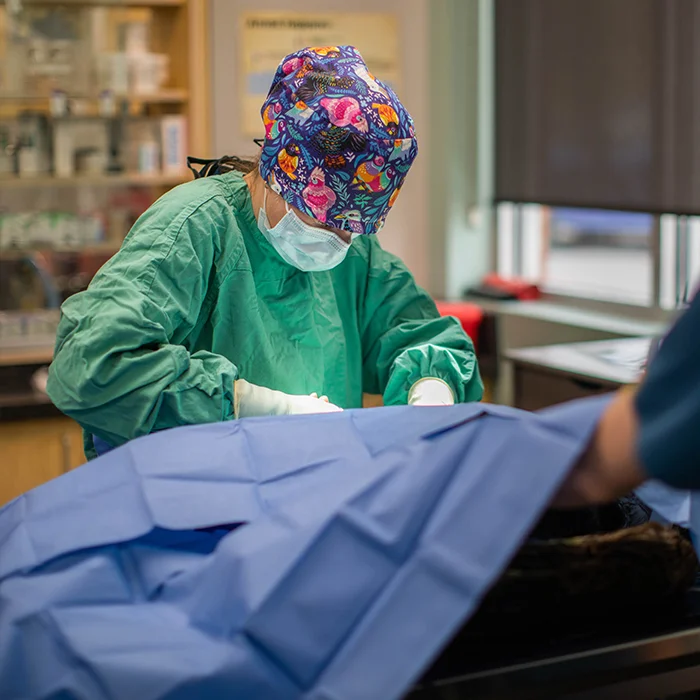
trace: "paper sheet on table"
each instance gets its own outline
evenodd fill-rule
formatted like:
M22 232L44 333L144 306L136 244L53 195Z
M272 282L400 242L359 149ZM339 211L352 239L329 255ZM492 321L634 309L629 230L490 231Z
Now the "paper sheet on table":
M650 349L653 341L649 338L639 338L635 339L628 339L616 346L600 350L591 348L591 354L618 367L626 368L640 374L644 371L649 357Z
M474 610L513 555L578 456L608 399L603 397L536 414L482 405L435 408L387 408L334 414L263 419L179 429L140 439L28 493L0 510L0 686L3 698L39 699L57 696L138 700L234 697L276 699L355 700L400 698Z

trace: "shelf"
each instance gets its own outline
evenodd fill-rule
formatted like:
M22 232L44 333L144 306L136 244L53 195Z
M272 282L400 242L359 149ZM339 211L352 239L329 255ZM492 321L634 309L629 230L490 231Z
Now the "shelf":
M176 174L158 174L148 175L136 173L129 173L109 175L81 175L63 178L47 175L27 177L0 177L0 189L11 188L45 187L112 186L130 186L149 187L174 186L188 181L193 178L189 171L184 171Z
M0 408L5 408L24 407L51 404L51 400L46 394L32 391L28 392L9 394L0 393Z
M45 346L6 348L0 347L0 366L11 366L43 364L49 364L53 358L53 345L49 346Z
M10 261L23 259L34 253L77 254L100 254L115 255L120 249L122 244L104 242L106 243L96 243L74 246L53 246L49 245L21 248L0 249L0 260Z
M189 94L187 90L178 88L166 88L156 93L150 94L142 94L134 93L114 95L116 101L126 100L131 103L164 104L169 103L174 104L186 102L189 98ZM48 102L50 97L46 95L28 95L0 93L0 102ZM82 100L97 101L100 96L93 93L87 94L76 93L67 95L68 99L75 100Z
M23 5L45 6L58 5L66 6L71 5L121 7L141 7L145 8L154 7L177 7L184 6L188 0L20 0ZM6 0L0 0L0 6L6 5Z

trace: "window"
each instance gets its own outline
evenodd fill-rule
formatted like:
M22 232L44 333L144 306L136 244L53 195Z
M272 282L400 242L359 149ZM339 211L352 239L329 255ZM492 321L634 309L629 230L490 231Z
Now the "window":
M656 216L644 213L610 211L579 208L548 207L532 204L500 203L497 210L497 270L505 276L519 276L538 283L548 293L603 301L669 309L682 305L700 281L700 217Z
M551 291L578 296L589 296L599 299L644 305L650 305L653 294L651 243L654 223L652 216L644 214L577 209L552 208L548 210L547 223L544 233L546 237L543 280Z
M700 283L700 217L683 217L667 215L661 218L660 231L660 306L669 310L684 305Z

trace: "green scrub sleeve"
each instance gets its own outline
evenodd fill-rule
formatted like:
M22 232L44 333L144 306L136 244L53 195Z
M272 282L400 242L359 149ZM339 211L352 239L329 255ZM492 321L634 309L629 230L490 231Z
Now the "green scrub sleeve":
M206 316L206 310L216 291L209 287L220 233L237 225L213 196L192 202L165 197L145 213L135 225L122 248L99 272L87 291L70 298L64 303L48 385L48 393L58 408L86 429L114 446L157 430L183 425L221 421L233 418L233 388L238 369L224 357L205 351L191 353L183 343Z
M456 403L479 401L483 394L483 386L479 373L473 344L456 319L449 317L441 317L431 297L416 284L410 272L398 258L383 250L377 244L370 247L369 274L362 307L363 355L363 388L366 393L382 393L385 405L407 404L411 387L420 379L431 377L443 380L452 390Z

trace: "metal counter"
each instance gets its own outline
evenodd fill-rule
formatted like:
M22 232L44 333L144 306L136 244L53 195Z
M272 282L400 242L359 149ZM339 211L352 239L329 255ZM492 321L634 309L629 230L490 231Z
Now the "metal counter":
M501 630L501 644L493 637L484 641L484 649L480 648L478 636L466 642L458 636L408 697L412 700L480 700L565 698L571 700L651 700L700 691L700 590L694 590L682 607L671 611L656 611L647 616L643 610L637 611L632 619L623 623L590 625L588 629L573 627L564 634L547 639L508 641L508 629Z

